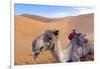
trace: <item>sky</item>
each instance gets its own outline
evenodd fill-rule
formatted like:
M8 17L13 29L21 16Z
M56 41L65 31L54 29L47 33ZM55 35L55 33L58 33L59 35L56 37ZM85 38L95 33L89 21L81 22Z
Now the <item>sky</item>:
M65 6L55 6L45 5L31 4L20 4L16 3L14 6L14 9L15 15L28 14L37 15L46 17L51 18L58 18L70 16L74 16L78 15L83 14L93 13L94 12L94 8L84 7L79 7Z

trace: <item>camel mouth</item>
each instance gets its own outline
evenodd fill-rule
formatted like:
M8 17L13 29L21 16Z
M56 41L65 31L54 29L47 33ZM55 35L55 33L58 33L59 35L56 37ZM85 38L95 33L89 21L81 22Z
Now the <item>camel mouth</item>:
M40 53L35 53L34 55L34 59L36 59L38 57Z

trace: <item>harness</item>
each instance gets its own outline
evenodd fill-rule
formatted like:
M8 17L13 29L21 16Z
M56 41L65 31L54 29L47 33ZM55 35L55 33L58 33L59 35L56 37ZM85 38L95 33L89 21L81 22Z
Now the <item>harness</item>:
M54 50L55 45L55 41L57 41L57 37L56 40L49 40L50 44L49 49Z
M81 45L82 45L80 41L81 41L77 35L76 37L74 37L79 48Z

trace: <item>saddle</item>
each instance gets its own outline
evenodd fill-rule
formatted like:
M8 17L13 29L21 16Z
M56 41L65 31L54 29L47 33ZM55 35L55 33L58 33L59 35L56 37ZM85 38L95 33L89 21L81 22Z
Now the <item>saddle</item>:
M75 39L78 46L83 46L82 43L88 43L88 39L83 39L85 40L81 42L81 41L77 35L75 38Z

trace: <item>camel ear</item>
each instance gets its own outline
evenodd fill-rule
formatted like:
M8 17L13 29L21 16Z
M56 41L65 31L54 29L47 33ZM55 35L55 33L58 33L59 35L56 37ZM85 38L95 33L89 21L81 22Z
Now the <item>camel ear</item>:
M56 37L59 33L59 30L56 30L53 32Z

